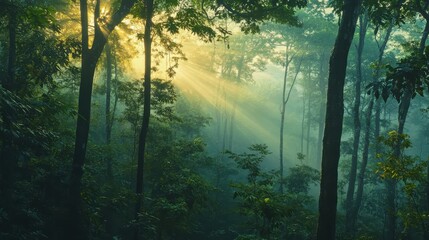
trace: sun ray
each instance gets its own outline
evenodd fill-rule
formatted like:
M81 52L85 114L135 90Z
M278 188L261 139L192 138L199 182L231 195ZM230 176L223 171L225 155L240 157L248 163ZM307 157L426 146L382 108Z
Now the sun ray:
M262 100L255 95L254 86L239 85L218 77L215 73L202 69L197 63L189 62L182 63L173 82L180 91L186 97L192 98L209 106L207 110L212 117L216 115L215 112L220 111L225 118L228 113L234 112L235 137L239 140L244 139L249 142L244 144L262 143L266 143L274 153L272 162L275 163L276 150L278 147L279 132L278 130L280 114L277 113L278 107L277 103ZM290 149L299 149L298 142L299 128L289 128L287 143ZM296 153L291 150L288 154L289 159L294 158ZM213 124L223 124L218 121ZM299 119L292 119L296 122ZM243 147L247 146L240 143Z

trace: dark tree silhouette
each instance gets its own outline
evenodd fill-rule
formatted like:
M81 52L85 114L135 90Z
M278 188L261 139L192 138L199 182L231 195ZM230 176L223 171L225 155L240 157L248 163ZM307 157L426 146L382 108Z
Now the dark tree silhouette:
M343 97L343 93L348 54L355 30L360 8L362 1L358 0L346 0L343 5L342 16L337 36L332 54L330 60L327 97L327 104L322 155L322 163L320 192L319 205L319 216L317 234L317 240L326 240L335 239L337 196L338 165L340 154L340 144L342 132L343 115L344 111L343 107L344 103Z

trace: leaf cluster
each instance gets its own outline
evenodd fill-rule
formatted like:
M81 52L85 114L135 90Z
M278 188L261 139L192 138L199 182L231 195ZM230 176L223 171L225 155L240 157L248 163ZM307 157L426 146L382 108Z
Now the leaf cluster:
M264 144L255 144L251 146L250 145L249 150L253 153L247 153L237 154L230 151L226 151L226 153L230 159L234 160L238 166L240 168L248 171L248 175L247 178L249 183L255 184L257 180L261 175L261 169L260 165L264 158L270 153L267 146Z
M413 99L417 94L423 97L425 89L429 90L429 47L426 47L423 54L419 53L420 52L416 47L411 47L409 51L409 55L400 60L395 66L389 65L391 64L386 65L386 78L382 81L371 83L367 85L368 93L369 94L373 93L376 98L382 97L385 102L391 96L399 102L406 91L410 91Z
M227 16L237 23L240 23L241 30L246 33L255 33L259 32L259 25L265 21L269 21L297 26L301 24L295 14L295 8L304 8L307 4L307 0L269 0L271 1L263 0L235 1L234 0L217 0L215 5L218 11L220 17L225 17Z
M286 188L289 193L299 194L299 193L303 194L307 194L311 183L316 184L320 181L320 172L316 169L313 168L306 165L298 165L289 169L289 174L285 178L285 184Z
M216 33L207 17L196 4L186 1L156 1L154 8L154 19L153 23L155 27L170 34L178 34L181 30L188 31L205 40L210 41L216 37ZM144 4L139 2L134 7L131 13L134 17L145 19L145 8ZM160 32L158 31L158 37Z
M305 195L310 181L318 181L319 175L317 171L305 166L300 166L292 169L293 174L287 181L290 187L300 181L306 182L296 188L292 187L290 192L286 194L280 193L274 189L279 179L279 173L274 171L265 171L261 170L260 165L265 156L269 153L266 146L262 144L256 144L249 147L250 153L237 154L228 152L229 157L235 161L240 168L248 171L247 182L235 182L230 185L235 189L233 197L239 200L240 206L238 210L241 214L249 218L247 228L251 229L254 234L246 235L240 235L238 239L281 239L286 238L295 239L305 239L310 238L314 217L311 212L307 209L308 205L311 201L309 197ZM305 180L299 179L304 176Z
M188 140L183 139L174 141L166 141L162 144L158 144L155 146L150 146L151 152L148 156L147 165L149 174L148 183L150 190L150 197L147 203L149 207L148 213L155 217L153 222L157 231L169 236L175 236L194 230L193 222L193 216L205 206L208 198L208 194L212 187L196 170L205 161L205 143L199 138Z
M118 82L118 98L125 103L124 119L125 119L133 124L139 123L143 113L144 99L144 86L143 81L127 82ZM151 85L152 89L151 94L152 94L151 103L154 114L153 116L160 120L171 120L176 118L173 109L173 104L176 100L177 96L171 81L166 81L159 79L152 79Z
M396 131L390 131L386 137L382 136L379 138L379 142L388 147L389 150L386 152L377 154L377 158L381 159L383 161L378 162L377 165L376 173L379 174L382 179L391 179L403 181L405 182L410 181L424 181L424 172L427 166L427 162L420 162L419 158L410 156L403 154L404 150L411 147L411 143L409 135L405 134L400 134ZM399 156L396 152L395 152L398 144L401 152Z

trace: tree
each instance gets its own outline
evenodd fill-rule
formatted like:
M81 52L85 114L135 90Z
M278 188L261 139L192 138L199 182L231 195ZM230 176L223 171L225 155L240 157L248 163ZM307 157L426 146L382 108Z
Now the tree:
M349 179L347 192L346 205L346 232L353 236L355 232L355 223L357 212L355 212L354 203L355 184L356 182L358 159L358 155L361 131L360 113L361 105L361 84L363 80L362 73L362 56L364 47L364 43L369 21L368 15L366 11L365 11L359 15L359 40L357 48L356 70L355 93L353 108L353 141L351 167L349 175Z
M414 43L407 49L410 55L400 59L396 66L387 65L386 80L373 86L376 98L381 95L385 102L391 94L399 103L398 110L398 126L397 130L398 134L403 134L406 121L412 99L418 94L423 96L423 89L429 85L424 79L428 74L425 62L427 57L426 48L426 42L429 31L429 15L427 11L427 2L423 5L419 0L411 3L399 1L398 6L404 5L405 11L398 16L413 16L417 13L423 17L425 24L422 34L418 43ZM395 203L397 183L396 179L389 179L386 183L387 198L386 199L387 227L386 231L387 235L387 239L396 239L396 208ZM396 156L400 157L401 141L398 141L395 150Z
M149 127L149 123L151 107L151 79L152 63L151 58L152 36L152 20L154 8L153 4L153 0L144 0L145 8L145 24L144 37L145 59L144 87L144 106L142 122L139 138L138 153L137 169L136 188L137 199L135 209L135 216L136 220L141 210L141 206L143 198L143 181L144 169L145 153L146 141ZM139 228L136 228L134 235L134 239L136 240L140 239L139 232Z
M411 147L411 142L408 135L400 133L396 131L390 131L387 135L379 138L379 140L387 149L378 153L377 156L381 161L377 164L376 172L382 179L387 181L391 180L395 180L395 183L402 182L403 187L402 188L405 193L407 199L407 203L404 210L405 214L401 214L395 207L395 216L397 211L399 216L402 216L402 221L405 228L403 232L407 232L408 228L419 228L426 240L428 231L427 222L425 218L426 213L422 212L418 204L419 200L418 188L418 184L425 180L425 172L428 162L421 162L418 158L404 154L404 149L405 150ZM399 143L400 151L399 156L397 152L398 143Z
M235 182L231 185L234 190L233 197L239 201L238 211L248 220L246 226L246 235L241 235L236 239L310 239L312 226L314 226L314 216L308 209L312 202L308 195L309 187L312 183L317 184L320 175L318 171L305 165L300 165L290 168L289 175L284 179L285 183L285 193L281 193L274 187L279 177L278 171L264 171L261 165L268 154L270 154L266 145L262 144L254 144L248 148L251 152L238 154L228 151L227 154L230 159L234 160L238 167L246 171L246 182Z
M286 2L288 1L273 2L267 5L264 1L256 1L251 5L245 5L244 10L249 10L246 12L237 11L236 9L243 9L243 6L238 6L236 2L230 2L220 1L210 7L216 9L223 8L232 14L229 16L235 21L245 23L241 26L243 31L248 32L257 32L259 29L257 23L270 18L286 23L297 24L297 20L294 14L293 7L303 7L306 1ZM153 0L148 0L144 2L145 16L145 29L143 38L145 47L145 57L144 98L144 110L141 131L140 129L138 156L136 193L137 199L135 210L135 216L137 220L140 211L143 198L143 183L145 154L146 138L148 133L151 107L150 99L151 71L152 71L151 64L152 24L153 26L152 18L156 10L160 11L162 9L155 9ZM211 40L214 36L214 31L207 24L207 20L194 6L190 5L179 9L175 18L169 16L166 23L161 24L169 33L178 33L180 29L187 29L201 37ZM139 233L137 227L133 239L139 239ZM167 9L171 11L175 8L173 3L170 7L167 3ZM157 32L161 36L162 26ZM214 17L225 17L226 15L222 14ZM202 2L202 10L205 11L204 6ZM287 13L283 16L277 15ZM251 15L247 15L250 11Z
M1 116L0 123L0 142L1 146L0 159L0 193L3 197L0 201L2 211L0 237L14 239L21 238L40 237L54 232L50 218L54 217L52 212L35 212L31 217L29 213L32 208L42 208L55 197L44 197L42 203L38 202L40 196L36 196L42 189L37 181L50 178L49 174L35 174L35 169L48 170L45 164L49 160L54 162L53 158L54 152L51 146L56 145L61 127L58 121L58 115L67 110L66 105L60 102L59 84L55 81L55 76L68 71L72 60L70 56L79 53L78 44L73 38L65 39L60 37L60 26L54 16L56 9L50 1L35 1L31 3L19 1L1 1L0 6L0 23L2 43L0 57L5 64L0 65L1 83L0 91L1 96L0 105ZM35 186L29 189L23 185ZM30 225L23 226L22 222L26 222Z
M276 192L273 188L276 176L275 172L264 172L260 165L266 156L270 153L266 145L260 144L256 144L249 147L249 149L253 153L248 153L236 154L228 151L229 158L235 161L239 168L248 171L247 176L247 183L235 183L232 185L236 190L233 197L241 199L240 210L241 213L250 217L249 225L254 226L251 228L257 231L255 235L260 237L269 239L276 235L280 234L279 230L281 225L282 219L290 214L291 208L287 204L283 204L286 200L285 196L281 193Z
M370 139L377 139L380 131L374 131L374 135L375 136L371 137L371 123L373 119L372 117L374 105L375 100L373 95L370 95L369 103L365 111L364 133L363 142L362 159L360 167L358 176L357 183L356 197L354 203L353 218L352 222L356 223L358 218L359 210L361 206L363 197L364 188L364 184L365 174L368 162L370 148ZM377 82L381 74L381 67L383 60L384 53L394 25L393 26L393 20L388 26L383 36L381 44L378 44L378 58L375 64L375 68L373 78L373 82ZM376 152L377 150L377 142L376 144ZM377 38L377 36L374 37Z
M271 40L271 44L273 48L269 57L272 62L280 65L284 68L280 109L280 124L279 147L279 158L280 184L279 188L281 193L283 193L284 185L283 179L284 179L284 133L286 110L286 106L289 100L300 71L304 56L304 53L299 52L299 48L305 48L306 42L299 38L305 30L301 28L288 27L281 25L272 24L265 27L264 30L268 35ZM294 64L295 72L290 71L292 64ZM287 87L289 78L291 78L291 83ZM282 48L282 50L277 50L278 48ZM292 75L292 78L288 75Z
M291 92L297 79L298 74L299 74L302 62L302 55L300 58L296 68L295 74L293 78L292 82L288 91L286 91L287 79L288 75L289 65L295 56L289 56L290 46L286 46L285 60L284 67L284 74L283 85L281 106L280 115L281 113L280 128L280 180L280 192L283 193L283 186L284 164L283 156L284 144L284 129L286 109L286 105L289 100Z
M349 49L352 41L362 1L345 0L341 8L342 16L337 36L332 54L330 60L327 99L327 103L323 145L321 179L319 205L319 217L317 235L317 240L324 240L335 239L336 210L337 204L337 192L338 164L340 153L340 143L342 131L342 125L344 109L343 108L343 92L346 68Z
M316 165L319 170L321 166L323 138L326 113L326 99L328 70L329 52L334 42L334 35L337 30L337 26L334 22L334 12L327 13L326 10L328 6L327 2L316 1L309 1L310 10L309 11L309 15L304 21L306 26L312 30L310 35L307 38L310 46L317 46L315 56L316 54L318 63L317 69L318 75L316 84L318 91L319 110L317 122L318 124L318 131L316 153Z
M82 37L82 45L81 70L77 122L75 144L70 180L69 198L66 200L70 203L68 207L69 215L65 227L66 229L64 238L69 239L87 239L88 237L84 218L80 193L81 193L81 184L88 140L91 108L91 100L94 76L96 66L107 40L107 38L114 29L125 17L129 13L131 8L134 4L135 0L125 0L121 1L120 6L109 16L100 16L100 0L96 0L94 11L94 33L91 46L89 36L88 5L86 0L80 0L80 6Z

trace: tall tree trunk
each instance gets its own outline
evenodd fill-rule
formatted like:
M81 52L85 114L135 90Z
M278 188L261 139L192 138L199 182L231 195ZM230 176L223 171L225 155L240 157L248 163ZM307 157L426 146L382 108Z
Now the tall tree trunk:
M427 177L426 182L427 180L426 187L426 212L429 212L429 165L428 163L427 170ZM425 240L429 240L429 233L426 232L425 235Z
M147 136L149 128L150 113L151 107L151 56L152 38L151 31L152 27L153 5L153 0L146 0L144 1L146 13L145 25L144 38L145 60L144 87L144 106L142 124L139 138L137 170L136 189L137 200L135 208L135 217L137 221L144 199L144 174L145 152ZM139 227L136 227L134 235L134 239L136 240L140 239L140 234Z
M113 162L112 151L110 144L111 144L111 137L113 117L113 110L111 110L111 103L112 81L112 49L109 43L106 43L105 50L106 57L105 62L106 75L105 94L106 94L105 99L105 140L106 150L105 154L106 172L106 181L111 187L114 183L112 166ZM112 207L108 207L104 209L105 222L105 226L106 232L110 238L113 236L115 227L114 220L114 213Z
M304 151L304 138L305 126L306 108L306 99L304 95L303 94L302 101L302 111L301 128L301 132L300 147L300 151L303 155Z
M308 102L307 100L307 117L306 136L306 158L307 162L310 162L311 158L310 157L310 141L311 123L311 94L309 90L307 93Z
M112 89L111 85L112 79L112 53L110 45L107 43L105 47L106 56L106 60L105 64L106 68L106 84L105 113L105 143L107 147L106 166L106 173L107 181L110 182L113 180L112 165L112 158L110 146L111 140L112 124L111 101L111 95Z
M319 89L321 101L320 100L319 113L319 119L317 147L316 164L317 168L320 168L322 159L322 143L324 130L326 105L326 82L324 78L325 78L324 71L323 71L325 63L325 55L323 52L320 56L319 63Z
M356 224L358 217L359 210L362 202L363 195L365 174L369 156L369 146L371 135L371 126L372 114L374 106L374 96L371 96L369 102L365 115L365 124L364 143L362 155L362 161L358 177L358 185L357 187L355 203L354 202L352 217L355 218L351 221ZM385 49L393 28L393 21L389 26L385 34L385 36L381 45L379 45L379 54L377 63L377 67L373 77L373 82L377 81L380 76L380 67L382 63L383 58ZM379 134L375 133L376 134L373 139L376 139L372 142L377 142L376 140Z
M84 223L84 215L82 207L81 190L81 180L83 173L83 168L89 129L89 125L91 101L92 85L96 63L90 58L91 57L88 47L88 12L86 0L81 0L80 2L82 37L81 77L79 93L77 126L76 131L75 148L70 179L70 193L68 208L69 213L67 227L69 228L65 232L65 237L69 239L88 239L88 235L86 227L88 224Z
M386 236L385 234L387 240L392 240L396 239L396 202L395 204L396 196L396 192L397 180L393 179L386 179L386 190L387 194L386 199L386 228L387 226L386 232ZM407 88L404 92L403 96L402 96L398 111L398 133L403 135L404 131L404 127L411 100L412 95L411 90ZM394 153L395 157L399 157L401 154L401 141L398 141L394 149Z
M386 204L387 224L387 228L386 235L388 240L392 240L396 239L396 207L395 203L396 195L396 189L397 181L394 179L390 179L386 181L386 189L387 193ZM404 90L399 106L398 111L398 134L404 134L404 128L410 105L414 89L407 86ZM423 16L427 16L425 28L422 35L419 46L419 54L424 54L425 45L427 37L429 33L429 17L426 13L422 13ZM401 153L401 147L402 141L397 141L399 142L395 145L394 152L395 157L400 157Z
M429 34L429 22L428 15L426 15L426 21L425 28L423 32L421 40L419 46L420 51L423 53L426 46L426 42ZM429 165L427 168L427 174L426 193L426 212L429 212ZM425 240L429 240L429 231L428 233L426 229L423 229L424 234L424 238ZM423 221L422 223L425 228L425 224Z
M353 147L352 151L351 167L349 175L349 180L345 206L346 210L346 232L349 236L354 237L355 233L355 223L354 208L353 204L357 172L358 158L359 147L360 143L361 127L360 116L362 72L362 56L365 42L365 38L367 30L368 22L368 16L366 12L365 12L359 16L359 42L357 48L356 71L355 91L355 95L353 109L353 121L354 125L353 138Z
M81 190L81 181L83 174L83 168L87 147L90 120L92 88L96 65L106 43L109 35L113 30L123 19L129 12L135 1L133 0L123 0L117 11L109 18L107 23L101 28L97 22L100 12L100 0L97 0L94 12L94 35L91 49L89 46L88 19L88 8L86 0L80 0L81 25L82 31L82 47L81 74L79 94L77 121L75 144L70 180L69 195L67 200L68 204L68 215L66 220L66 229L64 232L64 239L88 239L87 228L88 224L85 221L82 207Z
M327 100L327 107L326 114L322 156L322 169L319 204L319 215L317 233L317 240L331 240L335 239L337 197L338 163L340 155L340 143L341 141L344 106L343 94L347 63L349 49L353 38L362 0L345 0L344 3L342 17L334 47L330 60Z
M296 67L296 72L291 84L291 85L286 95L286 87L288 72L289 65L293 59L293 55L292 57L289 56L288 51L288 46L286 50L285 64L285 68L283 86L282 100L281 111L281 116L280 137L280 180L281 178L280 185L280 193L283 193L283 188L284 166L283 154L284 136L284 124L285 114L286 104L288 103L290 96L298 75L299 74L302 62L302 56L297 66Z
M236 110L236 106L237 104L235 99L232 99L233 103L232 110L231 108L230 115L230 119L229 132L228 149L229 151L233 151L233 146L234 128L235 118Z
M384 54L387 43L391 35L393 29L394 23L395 20L392 20L387 30L386 31L384 39L381 45L378 46L379 50L379 54L377 62L378 63L375 76L374 81L378 81L378 79L380 76L380 71ZM375 103L374 125L374 138L376 141L380 135L381 130L380 126L381 118L381 100L379 99L374 99ZM380 145L377 140L375 143L375 147L373 152L372 150L372 157L375 158L375 154L379 152L380 150Z
M283 85L282 96L282 101L280 115L281 113L280 126L280 133L279 150L279 154L280 160L279 158L280 168L280 184L279 189L280 193L283 193L283 189L284 167L284 158L283 154L284 148L284 123L285 117L286 97L287 97L286 92L286 88L287 80L289 65L292 59L292 56L290 59L289 54L289 46L286 46L285 60L284 71Z
M368 161L369 153L369 146L371 134L371 125L372 115L374 104L374 96L371 96L370 101L365 113L365 124L364 143L362 155L362 161L360 167L358 178L358 183L355 202L353 208L352 218L353 227L355 227L358 217L359 210L362 202L364 186L364 182L366 169Z

